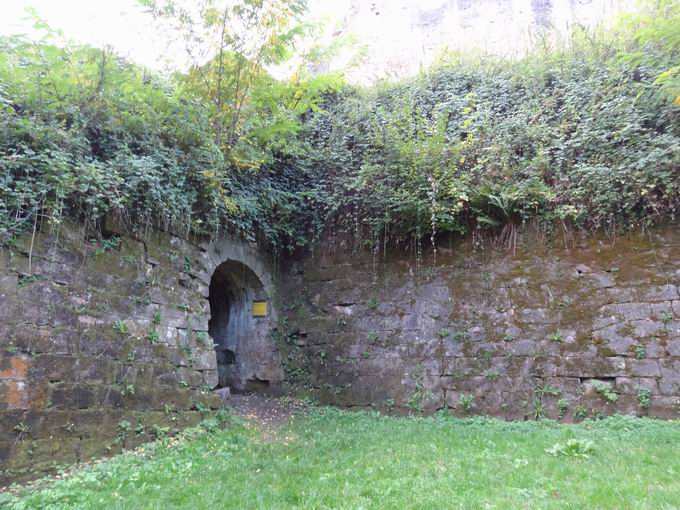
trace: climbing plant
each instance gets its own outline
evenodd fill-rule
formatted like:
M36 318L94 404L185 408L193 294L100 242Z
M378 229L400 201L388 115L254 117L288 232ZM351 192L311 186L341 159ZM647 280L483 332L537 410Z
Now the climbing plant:
M274 79L267 70L290 56L311 28L304 20L304 2L297 0L219 2L204 0L196 11L184 12L176 2L143 0L161 23L171 23L192 57L186 70L168 75L153 73L121 58L111 50L58 43L50 32L38 43L18 37L0 39L0 239L4 244L20 233L73 216L97 230L106 214L115 214L141 233L155 226L183 235L210 236L222 231L256 241L278 250L292 250L324 235L356 247L376 249L388 242L416 242L439 235L485 229L509 235L531 220L546 227L568 224L581 228L622 228L659 219L675 219L680 200L680 114L676 93L680 55L677 0L646 1L638 13L623 17L612 30L574 30L570 40L558 46L543 45L522 58L476 58L450 53L416 77L364 87L347 86L337 75L312 75L305 60L287 79Z
M310 116L304 133L314 148L300 165L313 174L310 184L324 225L336 235L372 245L379 239L409 239L439 232L466 232L478 228L506 230L532 220L549 225L568 224L583 228L620 228L660 218L675 218L680 188L680 111L667 98L668 89L658 83L680 59L680 45L671 27L678 11L666 20L672 2L660 2L656 9L649 7L638 17L627 18L611 32L576 30L567 44L556 48L542 47L520 60L490 58L471 60L459 55L448 55L436 67L415 78L368 89L349 90L327 102L325 110Z

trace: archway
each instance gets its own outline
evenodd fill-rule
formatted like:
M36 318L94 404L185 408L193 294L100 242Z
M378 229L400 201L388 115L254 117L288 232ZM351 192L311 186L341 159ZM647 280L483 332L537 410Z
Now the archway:
M210 281L208 298L210 306L209 332L215 346L218 374L218 387L228 387L234 392L255 392L272 393L276 392L283 378L278 355L270 337L270 320L272 316L270 298L257 274L245 264L236 260L226 260L217 266L213 273Z

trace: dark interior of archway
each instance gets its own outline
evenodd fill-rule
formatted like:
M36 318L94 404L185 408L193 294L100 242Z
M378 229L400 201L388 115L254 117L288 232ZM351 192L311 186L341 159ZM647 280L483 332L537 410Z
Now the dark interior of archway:
M234 365L236 360L234 351L230 350L225 347L225 341L228 330L231 302L228 282L216 272L211 279L209 290L210 320L209 321L209 334L214 342L217 360L218 372L218 388L227 386L229 382L226 376L230 371L228 365Z
M250 315L250 301L263 294L262 284L253 271L241 262L231 260L220 264L212 275L209 287L209 304L210 308L209 333L215 346L218 374L218 388L229 386L233 392L264 391L269 383L250 376L245 381L241 368L244 360L239 360L239 342L246 340L253 333L250 329L253 325Z

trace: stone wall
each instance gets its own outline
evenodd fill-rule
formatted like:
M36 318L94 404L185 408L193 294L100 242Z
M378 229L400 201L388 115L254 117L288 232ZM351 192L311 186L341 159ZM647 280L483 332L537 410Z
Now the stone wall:
M392 249L386 259L346 254L319 255L289 265L285 285L288 306L285 333L300 382L320 401L345 406L372 407L403 412L432 411L449 406L456 414L489 414L509 419L560 418L570 420L615 413L677 417L680 398L680 234L674 226L614 239L603 236L577 239L561 234L552 240L536 235L519 236L515 249L476 239L449 241L439 247L435 263L430 250L417 261L412 250Z
M221 381L234 389L281 393L291 389L329 404L407 413L432 412L446 407L458 414L486 414L511 419L557 418L571 420L616 413L677 417L680 396L680 232L673 226L613 239L598 235L578 239L567 233L549 237L525 233L509 244L473 237L440 242L435 259L431 250L390 248L386 257L331 251L332 242L302 258L282 261L277 272L253 246L229 240L200 244L157 232L140 241L111 224L104 231L109 240L89 241L84 227L65 225L22 237L0 254L0 481L33 477L55 467L105 455L200 421L204 412L221 404L212 390ZM265 317L256 317L249 308L254 300L269 304Z
M208 289L213 271L224 262L244 263L263 289L271 291L271 281L261 257L246 244L227 241L199 246L156 231L143 242L132 238L111 224L106 232L113 240L87 241L87 232L79 225L63 225L34 236L24 235L10 248L0 249L0 482L30 478L64 464L70 464L118 451L176 429L198 423L206 410L220 406L220 399L211 391L218 383L216 355L208 330L209 314ZM259 358L267 359L256 368L240 363L241 377L280 378L273 345L260 344L251 365ZM268 317L260 325L266 328Z

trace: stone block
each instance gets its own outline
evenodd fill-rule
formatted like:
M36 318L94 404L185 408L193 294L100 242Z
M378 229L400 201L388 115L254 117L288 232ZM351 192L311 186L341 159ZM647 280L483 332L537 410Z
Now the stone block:
M215 410L220 408L223 406L224 402L220 395L213 393L209 393L205 394L201 393L194 400L194 404L197 402L210 409Z
M666 346L666 350L669 356L676 357L680 357L680 340L672 340L668 342Z
M75 463L78 459L77 454L77 449L79 440L75 439L71 440L66 439L59 441L48 439L43 440L29 440L18 442L13 449L9 460L4 467L10 471L28 467L37 471L49 469L64 465Z
M549 377L557 377L559 370L560 357L547 356L549 357L527 358L528 362L526 366L527 371L523 375L524 377L529 376L544 378ZM509 374L515 376L520 374L513 374L512 372Z
M205 370L201 372L203 380L203 385L212 388L216 387L218 383L218 374L217 370Z
M678 416L678 407L680 399L676 396L653 395L651 399L651 405L648 411L648 415L661 419L670 419L677 420Z
M626 375L626 370L625 359L616 357L588 358L583 358L576 356L562 358L562 362L557 367L557 375L569 377L596 378L622 377Z
M631 376L638 377L660 377L661 373L658 360L654 359L643 359L639 360L635 359L628 359L626 362L627 373Z
M28 356L18 353L1 352L0 355L0 381L15 380L19 380L23 381L27 378L30 365L30 360Z
M643 301L645 300L638 288L634 287L614 287L606 289L607 301L610 303L617 303L617 304Z
M657 381L655 378L638 378L622 377L616 379L615 387L617 392L621 394L634 395L638 394L639 389L647 389L654 395L660 394Z
M185 367L180 367L176 369L179 380L187 384L192 388L200 389L203 383L203 379L201 373L196 371L196 370Z
M83 330L79 340L79 349L80 353L86 356L99 357L104 357L116 359L121 359L127 355L129 351L129 346L132 340L128 335L123 335L116 333L113 323Z
M85 409L97 406L100 402L98 398L97 388L92 385L60 382L55 384L48 385L48 403L49 407L61 410L70 409Z
M640 342L645 348L645 358L661 358L666 356L666 348L663 346L667 344L666 338L662 338L658 339L646 339Z
M506 351L511 353L515 356L533 356L536 351L536 342L529 340L515 340L508 342L505 347Z
M526 324L555 324L555 319L548 308L536 308L534 309L526 308L521 310L518 318L522 322Z
M216 393L224 405L229 404L230 393L230 389L227 387L226 387L215 390L215 395Z
M38 412L27 411L22 409L14 409L0 408L0 442L13 442L17 440L18 431L15 428L18 424L23 423L29 426L29 428L34 429L36 421L39 419L40 413Z
M680 395L680 360L674 359L666 359L664 360L660 360L660 366L661 376L659 380L659 387L661 394L668 395Z
M113 383L120 385L132 384L136 386L144 386L153 387L158 380L158 372L161 371L163 373L169 372L174 374L175 367L168 364L136 363L122 363L117 365L117 373Z
M188 319L188 324L189 328L195 331L208 332L208 327L209 315L199 314L191 314Z
M610 326L597 331L593 332L593 339L598 340L601 346L611 351L612 354L621 356L626 355L630 351L632 347L638 343L638 340L629 333L629 329L621 326L620 324L615 326Z
M196 351L193 356L193 367L197 370L203 371L204 370L217 370L217 361L216 354L214 349L207 349L203 348Z
M17 410L15 409L25 410L30 409L31 405L27 383L21 380L0 380L0 410Z
M673 314L676 316L680 317L680 300L674 300L670 303L672 304Z
M650 304L646 302L633 302L629 303L622 303L617 305L618 312L624 321L641 320L651 319L650 318L652 314Z
M638 338L648 338L661 336L665 334L665 326L663 322L651 320L642 320L638 321L629 322L633 329L632 335Z
M643 300L648 302L661 301L671 301L680 299L677 287L671 284L663 285L652 286L643 290Z
M39 380L41 384L64 382L75 382L80 380L80 372L77 368L81 361L86 365L87 361L79 359L73 356L68 356L57 354L41 354L32 358L31 363L31 377ZM104 359L101 363L108 363L108 360ZM87 370L83 375L88 376Z
M184 311L169 309L165 309L162 314L162 324L167 327L171 328L175 328L186 329L189 327L189 314Z

